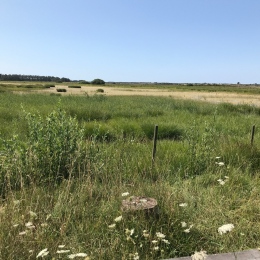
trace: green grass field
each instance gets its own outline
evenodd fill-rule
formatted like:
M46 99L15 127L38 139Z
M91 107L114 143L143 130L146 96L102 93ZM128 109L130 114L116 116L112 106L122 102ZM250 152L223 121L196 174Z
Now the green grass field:
M31 94L15 94L6 89L0 93L0 163L1 181L0 190L2 199L0 206L0 259L35 259L42 250L45 259L72 259L78 253L88 254L81 259L165 259L180 256L187 256L203 249L209 253L219 253L260 247L260 181L259 177L260 155L260 138L258 129L260 108L248 105L214 104L191 101L175 100L169 97L146 97L66 96ZM142 211L129 213L120 211L123 198L131 200L131 196L141 196L154 198L158 201L159 215L146 215ZM156 157L152 165L153 132L156 124L159 128ZM231 224L235 227L229 232L222 234L219 229L223 224ZM257 125L253 145L251 143L251 131L253 125Z

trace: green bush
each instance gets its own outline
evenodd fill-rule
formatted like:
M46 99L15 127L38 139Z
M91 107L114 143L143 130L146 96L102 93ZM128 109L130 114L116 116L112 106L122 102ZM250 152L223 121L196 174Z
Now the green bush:
M97 89L96 92L100 93L104 93L104 89Z
M77 85L72 85L68 86L68 88L81 88L81 86Z
M67 90L65 89L56 89L57 92L67 92Z
M39 115L27 113L26 118L28 125L28 139L25 143L20 142L17 136L7 141L1 139L3 148L0 154L0 161L1 183L0 190L3 194L7 188L14 189L20 189L24 184L32 182L35 183L50 182L54 184L59 183L62 179L76 176L76 170L79 171L80 164L84 164L86 157L86 152L83 140L84 132L79 126L76 119L69 116L59 108L52 112L44 119Z
M91 84L98 85L104 85L105 83L106 82L101 79L94 79L95 80L91 81Z

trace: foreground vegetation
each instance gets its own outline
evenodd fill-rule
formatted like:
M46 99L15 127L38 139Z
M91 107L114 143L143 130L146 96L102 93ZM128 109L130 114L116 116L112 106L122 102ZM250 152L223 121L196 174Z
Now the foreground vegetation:
M259 247L260 213L260 188L259 169L260 163L259 134L256 130L254 144L251 145L251 125L258 125L260 108L246 105L211 104L157 97L125 97L83 96L79 97L67 96L25 94L19 95L1 92L0 119L1 138L0 149L1 192L2 200L0 207L0 259L34 259L44 249L42 254L45 259L66 259L75 257L77 253L87 254L90 259L164 259L177 256L191 255L196 251L205 250L209 253L227 252ZM155 198L158 202L160 213L156 216L139 212L132 214L121 211L122 199L131 199L131 196L142 196ZM159 137L155 162L151 163L153 129L155 124L159 124ZM231 224L235 227L229 232L222 234L218 230L223 224Z

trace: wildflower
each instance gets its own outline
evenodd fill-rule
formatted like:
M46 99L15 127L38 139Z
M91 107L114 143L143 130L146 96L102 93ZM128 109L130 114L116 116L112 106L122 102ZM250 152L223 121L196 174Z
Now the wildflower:
M37 214L35 212L31 211L29 211L29 213L32 219L33 218L37 218Z
M115 223L108 226L111 230L112 229L115 228L116 224Z
M162 240L165 244L169 244L171 243L167 240L166 239L162 239Z
M139 260L139 254L136 252L134 255L134 256L133 260Z
M154 244L159 243L157 242L159 241L155 240L150 241Z
M13 202L15 206L20 204L20 200L13 200Z
M34 229L35 227L32 222L28 222L24 225L29 229Z
M218 181L220 185L224 185L225 183L225 181L221 179L216 180Z
M161 239L165 238L165 235L160 232L156 232L156 234L157 238Z
M220 159L222 157L217 156L219 157L215 157L215 159Z
M189 228L184 230L185 233L190 233L190 229L194 226L192 225L191 224Z
M216 162L216 164L218 164L220 166L224 166L224 162Z
M125 192L121 194L123 198L124 197L129 195L129 192Z
M229 177L228 176L224 176L225 179L229 179Z
M180 203L179 206L182 207L187 207L189 205L186 203Z
M125 234L131 236L133 235L134 231L134 229L128 230L130 229L125 229Z
M78 253L76 254L72 254L67 257L70 259L74 259L76 257L85 257L88 255L84 253Z
M114 219L115 222L120 222L122 220L122 216L120 216Z
M155 246L153 249L153 250L158 251L159 250L159 246Z
M58 248L64 248L66 246L64 245L58 245Z
M143 236L146 238L150 237L149 236L149 234L147 230L143 230Z
M69 250L57 250L56 254L57 253L60 254L69 253L71 251Z
M19 224L14 224L13 227L15 228L19 226Z
M47 227L49 225L47 223L43 223L42 222L41 227Z
M21 236L26 234L28 232L25 231L23 231L18 234L21 235Z
M182 228L187 227L187 223L185 222L181 222L181 226Z
M221 235L225 233L230 232L234 227L234 225L232 224L226 224L222 225L222 226L218 228L218 233L222 234Z
M38 256L37 254L36 258L41 257L47 256L49 253L48 249L46 248L44 249L38 253Z
M198 252L195 251L195 252L191 257L192 260L205 260L207 257L206 251L202 251Z

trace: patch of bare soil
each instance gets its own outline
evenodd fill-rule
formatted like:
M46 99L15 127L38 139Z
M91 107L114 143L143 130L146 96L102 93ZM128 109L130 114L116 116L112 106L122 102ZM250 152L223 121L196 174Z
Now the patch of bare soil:
M38 92L58 93L56 89L61 88L68 90L60 94L65 95L93 95L95 94L111 96L162 96L176 98L178 99L195 100L216 103L223 103L223 102L235 104L248 104L258 106L260 106L260 95L245 94L237 93L215 92L186 91L176 91L156 89L119 88L115 88L106 86L84 86L80 89L76 88L68 88L67 86L63 86L59 85L54 88L43 90L39 90ZM96 91L101 88L105 91L102 94Z

